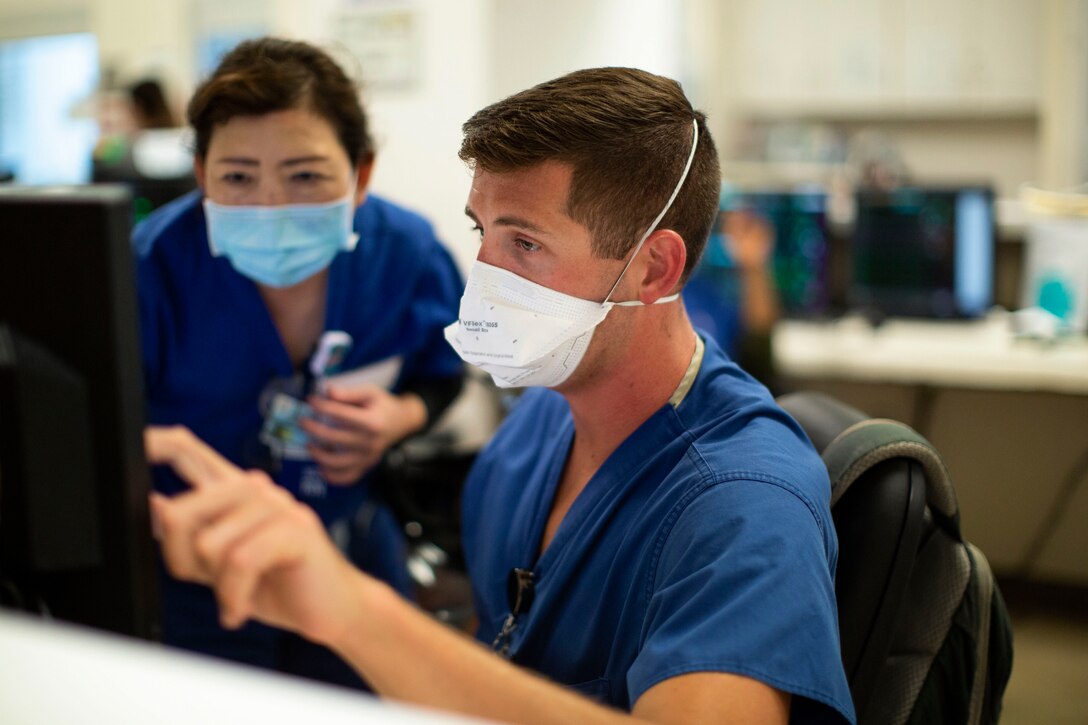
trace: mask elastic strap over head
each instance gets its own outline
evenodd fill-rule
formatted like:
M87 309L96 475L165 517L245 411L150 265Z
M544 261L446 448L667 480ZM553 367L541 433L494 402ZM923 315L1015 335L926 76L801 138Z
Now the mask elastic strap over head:
M697 118L693 117L693 139L691 149L681 176L665 206L653 221L645 233L641 236L624 268L606 297L603 304L608 303L612 295L648 237L655 231L658 225L671 207L679 193L689 173L698 145L698 123ZM635 301L611 303L617 306L641 306L642 302ZM673 301L679 295L670 295L657 300L654 304Z

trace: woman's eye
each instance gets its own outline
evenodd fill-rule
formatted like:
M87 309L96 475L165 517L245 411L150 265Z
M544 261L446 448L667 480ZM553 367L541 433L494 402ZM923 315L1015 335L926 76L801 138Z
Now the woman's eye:
M292 175L292 181L299 183L313 183L323 178L321 175L315 172L307 171L301 171Z
M222 177L222 182L233 185L239 185L244 184L250 181L250 176L241 172L227 172Z

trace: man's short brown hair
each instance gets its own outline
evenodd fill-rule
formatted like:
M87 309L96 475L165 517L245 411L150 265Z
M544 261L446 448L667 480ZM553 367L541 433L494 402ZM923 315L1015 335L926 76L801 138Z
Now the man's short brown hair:
M664 206L680 178L691 149L694 118L698 124L698 145L689 175L672 206L658 226L676 231L688 245L685 281L703 251L717 213L721 179L716 149L707 129L705 116L691 107L678 82L640 70L628 68L599 68L577 71L515 94L476 113L463 126L464 136L459 158L486 171L501 173L530 167L546 161L560 161L574 167L567 213L591 232L595 255L606 258L624 258Z

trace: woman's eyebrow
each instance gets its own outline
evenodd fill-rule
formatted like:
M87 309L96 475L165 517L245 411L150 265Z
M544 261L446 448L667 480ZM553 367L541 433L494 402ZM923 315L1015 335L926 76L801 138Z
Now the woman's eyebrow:
M213 160L213 163L221 164L221 163L241 165L252 166L258 166L259 162L257 159L248 157L221 157Z
M324 162L329 160L329 157L322 155L310 155L308 156L295 157L283 160L278 164L281 166L290 166L318 162Z

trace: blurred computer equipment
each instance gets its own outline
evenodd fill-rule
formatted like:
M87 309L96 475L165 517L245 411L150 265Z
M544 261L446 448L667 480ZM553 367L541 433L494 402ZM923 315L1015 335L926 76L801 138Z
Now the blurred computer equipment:
M908 317L938 319L981 317L993 304L995 227L992 189L985 185L964 186L906 186L888 190L865 188L856 190L853 232L848 244L851 270L845 295L850 308L877 320L887 317Z
M774 247L771 259L771 272L778 293L783 317L819 317L828 313L830 300L829 277L830 246L826 212L826 194L822 191L808 189L788 191L754 191L743 194L737 201L737 208L754 213L769 221L774 233Z
M1083 333L1088 331L1088 185L1063 190L1045 189L1032 184L1021 186L1020 197L1028 215L1025 262L1021 290L1021 306L1029 319L1042 320L1054 329L1043 337L1069 333Z
M150 474L143 455L142 431L145 424L134 268L129 239L132 197L122 186L4 186L0 186L0 377L0 606L147 639L158 637L158 574L148 508Z
M829 278L831 247L826 214L826 194L820 190L778 190L731 191L723 195L721 216L691 283L686 287L685 299L700 309L695 313L701 318L711 317L716 309L738 308L745 303L738 278L742 270L736 253L740 240L730 239L724 216L737 212L752 214L766 224L771 234L771 249L765 264L779 299L782 315L789 317L811 318L828 314L831 295Z
M819 319L831 314L833 296L831 281L831 244L826 215L826 195L821 189L772 189L737 191L727 186L722 193L720 217L702 258L685 286L683 296L688 314L694 326L719 344L733 359L766 384L773 385L773 370L770 360L770 334L779 318Z

